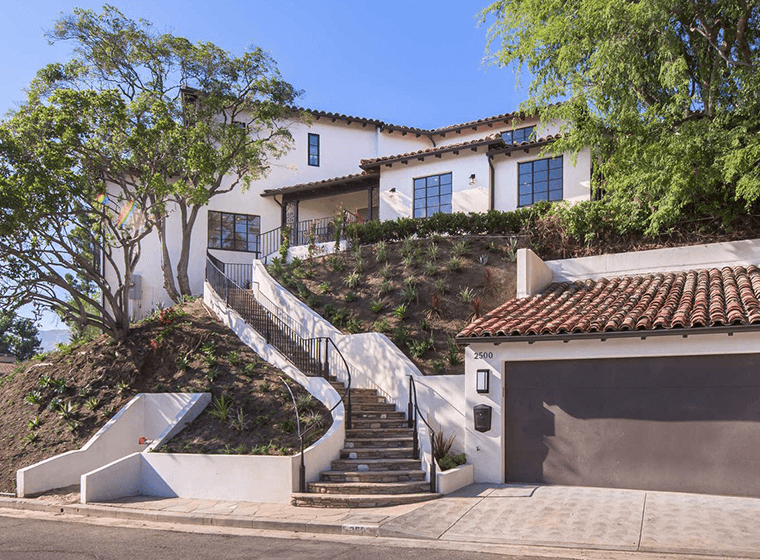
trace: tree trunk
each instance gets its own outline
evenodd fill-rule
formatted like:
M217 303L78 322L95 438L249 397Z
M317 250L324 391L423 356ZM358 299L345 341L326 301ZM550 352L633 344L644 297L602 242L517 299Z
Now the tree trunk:
M186 204L180 204L181 209L182 223L182 240L181 251L177 266L177 279L181 295L193 296L188 275L188 267L189 263L192 234L200 206L192 206L188 217Z
M163 285L167 293L172 301L177 302L182 298L176 288L171 263L171 259L167 245L166 230L166 217L164 216L157 220L156 226L161 246L162 255L161 262L163 281Z

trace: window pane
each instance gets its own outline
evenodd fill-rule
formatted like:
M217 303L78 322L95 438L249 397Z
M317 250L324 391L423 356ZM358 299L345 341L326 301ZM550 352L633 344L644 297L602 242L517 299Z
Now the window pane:
M424 210L424 209L419 208L415 208L414 211L414 217L416 218L425 217Z
M440 211L444 213L449 213L449 215L452 211L452 207L451 204L441 204Z
M423 189L424 191L425 185L425 181L424 177L419 179L415 179L414 182L414 189L417 190Z
M549 171L549 178L552 179L562 179L562 168L561 167L559 168L550 169Z
M533 178L534 181L547 181L548 179L548 171L546 170L543 170L539 171L534 171Z
M519 198L519 205L522 206L526 206L532 204L532 198L530 194L526 195L521 195Z
M432 196L436 196L440 194L440 190L438 186L433 186L435 187L429 187L427 191L427 195L428 197Z
M562 156L549 160L549 167L553 169L557 169L555 168L561 169L562 167Z
M233 234L234 230L234 214L222 213L221 218L221 225L222 229L221 234L222 239L221 246L224 249L234 249L234 238Z
M440 176L436 175L435 176L431 176L427 178L427 187L429 188L434 186L438 186L440 183Z
M416 209L417 208L424 208L425 206L425 198L416 198L414 204Z
M440 190L441 194L451 194L452 190L452 186L451 183L445 184L441 183Z
M220 233L221 227L221 218L219 212L210 211L208 214L208 248L221 248L221 237Z
M452 197L451 194L444 194L446 195L441 195L440 199L442 205L447 204L451 204Z
M549 193L549 200L552 201L558 201L563 199L563 195L561 190L550 190Z
M513 133L512 131L502 132L502 140L507 144L512 144L513 140Z
M440 181L441 185L446 184L450 185L452 182L452 176L451 172L440 176Z
M537 171L544 171L548 169L548 162L545 158L544 160L538 160L533 162L533 169L534 173Z

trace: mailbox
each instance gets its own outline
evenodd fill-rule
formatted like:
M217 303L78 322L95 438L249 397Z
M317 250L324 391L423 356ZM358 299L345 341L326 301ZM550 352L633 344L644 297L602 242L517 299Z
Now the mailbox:
M474 427L476 431L483 432L488 432L491 428L492 407L484 404L480 404L473 407L474 417Z

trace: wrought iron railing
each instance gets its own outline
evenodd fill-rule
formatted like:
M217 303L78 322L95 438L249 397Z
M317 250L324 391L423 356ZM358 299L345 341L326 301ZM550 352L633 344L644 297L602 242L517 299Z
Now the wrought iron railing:
M422 420L427 427L430 435L430 453L431 453L429 470L430 478L430 492L435 493L437 489L436 484L437 471L436 462L434 454L435 446L435 432L420 411L417 398L416 386L412 375L409 375L409 398L407 416L408 427L413 429L413 459L419 459L418 418Z
M226 305L236 311L246 323L264 337L266 341L277 349L303 373L309 376L333 377L345 382L345 389L340 400L331 409L324 413L325 417L331 414L339 404L344 403L346 429L352 429L351 372L347 362L331 338L325 337L303 338L294 327L271 310L272 304L265 306L257 300L252 291L244 287L227 276L224 271L231 264L223 262L207 253L206 272L206 280ZM301 461L299 482L300 492L306 492L305 476L304 439L314 428L301 432L299 427ZM247 283L251 283L252 275L248 275ZM236 266L231 270L240 271Z
M291 246L298 246L309 245L313 238L314 243L324 243L336 240L335 226L336 222L335 218L327 217L297 222L295 227L286 229L281 227L259 234L259 252L256 254L257 258L265 258L277 252L282 245L285 233L289 235L289 242ZM349 211L344 211L343 225L359 221L359 217ZM344 232L340 231L340 239L344 239Z

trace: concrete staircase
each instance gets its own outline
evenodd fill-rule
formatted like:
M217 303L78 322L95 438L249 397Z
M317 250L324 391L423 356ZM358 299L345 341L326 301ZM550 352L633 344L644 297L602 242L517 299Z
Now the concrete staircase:
M395 404L389 403L373 389L351 389L352 415L352 428L346 431L345 447L340 453L340 458L332 462L332 470L322 472L319 481L308 483L308 493L296 493L292 495L292 505L312 507L369 507L388 506L425 501L437 498L440 494L430 493L430 483L425 480L425 472L421 470L420 459L413 459L413 428L408 428L405 413L395 411ZM332 380L331 384L341 394L346 390L342 383Z

